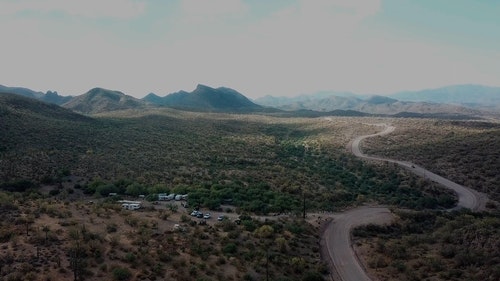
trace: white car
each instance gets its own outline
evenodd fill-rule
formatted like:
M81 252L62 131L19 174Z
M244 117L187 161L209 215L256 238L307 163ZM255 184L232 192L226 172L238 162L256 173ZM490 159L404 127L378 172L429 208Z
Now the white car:
M193 213L189 214L192 216L197 216L199 212L195 210L191 212Z
M223 221L226 217L224 215L220 215L217 219L219 221Z
M212 217L211 216L210 213L206 213L203 217L204 219L208 219Z

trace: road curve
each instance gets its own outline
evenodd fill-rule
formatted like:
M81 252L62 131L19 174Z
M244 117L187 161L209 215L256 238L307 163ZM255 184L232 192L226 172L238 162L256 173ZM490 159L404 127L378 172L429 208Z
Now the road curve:
M352 229L357 226L369 223L377 223L375 224L389 223L393 217L389 209L382 207L369 207L365 206L334 215L333 222L328 225L322 234L327 253L330 257L336 277L343 281L369 281L371 280L357 258L351 244L350 233ZM411 171L417 175L431 180L453 190L457 195L459 199L456 208L468 208L474 210L484 209L484 205L486 201L486 196L476 191L460 185L440 176L410 162L388 159L374 156L370 156L363 154L360 148L361 141L366 138L384 135L388 134L394 131L396 127L385 124L372 124L374 125L384 127L384 130L379 133L357 137L349 143L349 148L355 156L365 159L395 163Z
M379 224L390 223L394 217L388 208L382 207L372 207L364 206L341 213L335 215L333 221L325 230L323 234L324 243L327 253L330 257L335 269L335 276L341 280L346 281L372 281L369 277L358 260L351 244L350 233L353 228L360 225L371 223Z
M417 175L438 183L452 190L457 194L458 198L457 208L466 208L477 211L478 210L484 209L486 200L484 195L476 191L451 181L415 164L410 162L371 156L362 153L360 147L360 143L363 139L376 136L386 135L394 131L396 127L385 124L373 124L377 126L383 126L384 130L376 134L367 135L358 137L350 143L350 149L355 156L365 159L389 162L391 163L395 163L409 170Z

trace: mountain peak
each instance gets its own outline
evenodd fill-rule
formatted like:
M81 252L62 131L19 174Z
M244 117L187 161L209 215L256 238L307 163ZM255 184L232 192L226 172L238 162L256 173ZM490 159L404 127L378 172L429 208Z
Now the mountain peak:
M195 90L195 91L198 90L216 90L213 88L202 84L198 84Z
M398 101L398 100L384 96L376 95L374 95L372 96L365 100L370 104L391 104Z
M211 111L221 111L225 112L238 111L244 111L246 112L260 109L262 107L252 102L242 94L232 89L223 87L213 88L199 83L194 91L190 92L181 91L170 94L162 98L155 98L150 96L142 100L145 100L154 104L194 110Z
M133 97L127 95L119 91L115 91L97 87L92 89L80 96L78 96L63 105L65 107L84 114L93 114L108 111L128 109L141 107L145 105L144 101L139 100Z

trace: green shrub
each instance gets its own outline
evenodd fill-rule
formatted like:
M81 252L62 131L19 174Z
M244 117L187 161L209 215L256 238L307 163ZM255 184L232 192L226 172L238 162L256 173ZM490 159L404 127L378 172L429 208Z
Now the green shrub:
M237 252L237 248L236 244L232 243L228 243L228 244L224 246L223 251L226 255L231 255L236 253Z
M132 274L129 269L120 267L116 267L112 272L113 276L113 279L119 281L123 281L130 280L130 279L132 276Z

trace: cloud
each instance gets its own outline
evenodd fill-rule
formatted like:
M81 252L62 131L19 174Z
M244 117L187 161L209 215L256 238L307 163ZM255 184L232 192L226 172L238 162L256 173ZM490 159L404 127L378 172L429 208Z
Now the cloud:
M296 0L280 6L279 10L269 9L263 14L248 0L179 0L170 3L157 1L109 0L102 1L92 0L79 1L65 0L0 0L0 33L5 41L0 58L5 67L0 68L1 83L44 89L60 90L65 94L80 94L92 87L99 86L121 90L139 97L151 91L163 94L183 89L191 90L199 83L231 87L251 97L266 95L292 95L329 89L336 90L349 90L365 93L380 93L412 88L430 87L463 82L475 82L489 84L498 77L498 52L475 51L430 41L385 29L383 25L368 25L383 16L380 0ZM124 24L110 24L106 21L85 20L97 18L134 19ZM47 20L51 15L63 13L79 19L68 17ZM258 9L267 9L263 1Z
M71 16L90 18L103 18L128 19L136 17L142 14L145 8L145 1L123 0L107 0L103 1L99 0L48 0L44 1L36 0L26 0L8 1L0 1L0 15L13 15L18 13L27 11L44 14L55 12L59 12Z
M181 17L185 23L190 24L211 23L224 21L230 19L235 19L243 17L248 11L248 7L240 0L212 0L208 1L190 0L181 0L180 6L182 13Z

